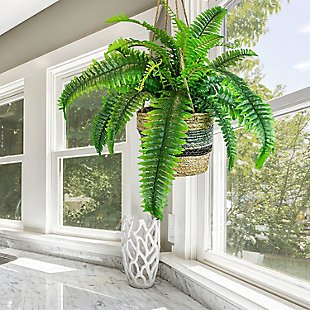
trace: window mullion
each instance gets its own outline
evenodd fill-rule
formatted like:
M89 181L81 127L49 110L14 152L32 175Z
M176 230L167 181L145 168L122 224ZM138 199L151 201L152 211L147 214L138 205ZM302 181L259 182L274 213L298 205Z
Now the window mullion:
M78 110L68 110L66 122L63 116L63 112L58 110L55 103L52 112L54 116L52 138L52 198L53 204L51 228L52 233L81 236L96 237L103 239L119 241L120 237L119 232L113 230L119 228L120 212L118 205L119 201L123 207L122 213L128 215L124 206L128 204L129 199L128 190L128 167L130 163L127 157L129 152L128 141L115 143L114 155L110 155L107 148L103 149L102 156L98 157L95 147L89 145L91 130L89 120L89 108L101 110L101 97L106 94L103 90L79 97L76 103ZM82 58L73 63L63 71L61 66L54 71L61 73L55 75L51 71L50 78L53 84L54 102L60 96L65 84L69 83L72 78L71 74L77 75L82 66L89 65L90 59L87 55L85 59ZM104 174L112 172L115 180ZM103 170L101 174L97 173L101 166ZM114 195L115 202L111 201L111 195ZM111 206L114 211L108 211ZM122 184L118 184L121 179ZM107 191L103 190L107 187Z
M226 172L227 168L226 157L226 149L224 140L221 133L215 135L213 141L213 154L212 181L212 187L211 191L212 203L213 206L212 211L212 219L213 223L212 232L212 250L221 252L225 251L226 237L226 231L225 227L226 217Z

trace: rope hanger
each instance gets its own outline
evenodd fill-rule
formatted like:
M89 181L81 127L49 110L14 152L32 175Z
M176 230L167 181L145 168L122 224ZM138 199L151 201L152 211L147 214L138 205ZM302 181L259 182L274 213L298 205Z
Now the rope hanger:
M159 9L161 4L161 0L157 0L157 7L155 15L154 26L155 27L157 26L159 17ZM188 18L185 7L184 0L180 0L185 20L187 26L189 27L189 23ZM179 9L178 2L179 0L175 0L176 17L179 18ZM180 50L181 57L180 62L181 60L180 65L183 70L184 68L184 56L182 51ZM192 102L191 96L189 91L189 87L185 78L184 79L184 83L188 91L188 96L190 101ZM166 9L165 20L165 30L167 30L167 27L168 13ZM153 31L152 36L152 40L153 42L155 38L155 34ZM194 109L193 107L193 111L194 113Z
M185 7L184 0L181 0L181 3L183 12L185 19L186 25L189 26L189 23ZM176 15L179 19L178 4L178 0L175 0L176 14Z
M156 12L155 14L154 23L154 27L156 27L158 23L159 19L159 9L161 4L161 0L157 0ZM180 0L185 20L187 26L189 26L189 22L188 17L186 12L184 0ZM177 18L179 18L179 3L178 5L179 0L175 0L175 4L176 14ZM165 30L167 30L168 17L168 13L166 9L165 12ZM154 33L152 36L152 40L154 40Z

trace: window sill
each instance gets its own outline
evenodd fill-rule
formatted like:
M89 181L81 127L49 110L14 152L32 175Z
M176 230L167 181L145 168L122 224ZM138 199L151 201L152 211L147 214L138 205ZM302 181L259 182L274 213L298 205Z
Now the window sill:
M165 279L208 308L213 309L279 309L283 310L294 309L303 309L292 302L274 295L225 273L197 261L189 260L184 260L170 253L162 253L161 258L162 265L160 268L160 276Z
M283 310L294 309L303 309L295 304L285 299L267 292L235 277L220 271L215 268L193 260L184 260L171 253L161 253L161 263L159 272L159 276L166 280L208 308L215 309L279 309ZM97 240L95 239L27 232L18 229L0 228L0 245L43 254L51 255L93 263L121 269L121 246L120 242Z
M22 227L22 223L21 221L5 219L0 219L0 227L2 227L6 229L7 229L11 230L9 229L21 230L23 226Z
M84 262L103 265L109 267L121 269L121 246L120 242L99 240L95 239L78 237L66 236L51 234L46 234L31 232L15 229L8 229L0 228L0 245L4 246L37 253L56 256L75 260L79 260Z
M244 260L226 254L213 252L214 251L207 251L205 255L205 259L204 263L211 267L223 272L250 284L258 287L270 293L279 297L290 301L303 307L309 308L310 304L309 293L310 287L309 283L301 279L298 279L270 269L266 267L260 266Z

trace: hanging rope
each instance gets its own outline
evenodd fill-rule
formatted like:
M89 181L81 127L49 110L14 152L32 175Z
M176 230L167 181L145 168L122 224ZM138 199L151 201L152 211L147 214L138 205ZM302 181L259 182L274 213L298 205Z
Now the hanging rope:
M181 0L183 11L185 19L187 26L189 26L189 22L185 7L184 0Z
M179 14L178 5L178 0L175 0L175 4L176 14L177 18L179 18Z
M158 22L159 18L159 9L161 2L161 0L157 0L156 11L154 21L154 27L157 27ZM186 24L189 26L189 21L188 16L186 11L185 6L184 0L181 0L182 8ZM166 31L168 27L168 13L166 9L165 12L165 21L164 30ZM179 9L178 0L175 0L175 4L176 14L177 18L179 18ZM152 39L150 40L154 41L155 37L155 35L156 34L152 33Z
M194 114L195 112L193 105L191 97L189 87L186 78L184 78L184 84L187 90L188 97L191 103L191 107ZM180 65L182 70L183 70L185 65L184 62L184 55L182 50L181 48L179 49L180 53ZM188 22L187 15L185 9L184 1L182 0L181 1L182 5L185 19L186 19L187 26L189 25ZM175 4L176 14L177 18L179 18L179 11L178 4L178 0L175 0Z
M157 0L157 5L155 17L154 22L154 27L156 27L158 22L159 13L159 9L161 0ZM155 39L155 34L153 31L151 41L154 41Z
M189 22L188 17L186 12L184 0L181 0L182 8L186 24L188 25L186 26L189 26ZM175 0L175 4L176 14L177 18L179 18L179 13L178 0Z
M169 15L168 17L168 12L166 8L165 10L165 24L164 29L167 33L168 23L168 19Z

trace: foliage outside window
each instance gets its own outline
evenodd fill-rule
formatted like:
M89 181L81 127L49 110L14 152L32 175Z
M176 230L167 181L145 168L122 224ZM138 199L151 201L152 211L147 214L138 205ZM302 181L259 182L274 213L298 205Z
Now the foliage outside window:
M101 106L101 98L105 91L99 91L88 94L76 99L75 106L75 110L69 108L66 125L66 138L65 145L66 149L76 149L79 155L79 148L89 148L89 156L83 156L59 158L62 174L61 173L62 183L62 225L66 226L110 230L120 230L121 217L122 191L122 154L118 153L112 156L92 156L91 149L91 127L92 123L90 115ZM118 138L117 142L121 142L125 140L125 133L122 133Z
M23 153L23 100L19 100L1 105L0 102L0 159L2 156L6 160L0 164L0 195L1 199L0 204L0 219L21 220L21 163L14 161L14 155L19 155Z
M0 218L4 219L15 220L21 220L21 163L16 163L12 164L0 164L0 195L1 199L0 204Z
M63 173L64 177L63 181L64 205L64 212L63 225L68 226L85 227L90 228L110 230L120 230L121 208L121 200L122 196L121 189L121 154L116 154L107 156L97 157L98 156L73 158L63 160Z
M227 177L227 212L226 233L227 252L244 259L310 281L310 119L310 109L279 117L276 121L276 140L275 153L269 160L262 171L257 171L251 163L257 143L256 139L241 129L237 129L239 144L237 165ZM299 48L291 42L297 42L310 35L306 23L308 16L306 12L310 7L305 1L297 0L288 1L270 0L258 1L242 0L231 12L227 21L227 33L228 41L235 42L234 44L251 46L260 55L265 55L264 59L249 60L234 70L243 75L253 86L258 85L256 91L267 100L274 98L310 85L309 73L307 67L309 45L303 41L303 48ZM287 46L287 42L294 47L292 51L282 47L283 54L277 54L278 46ZM290 23L286 23L288 13L290 17ZM283 35L279 37L280 30Z
M101 106L101 98L105 93L105 91L96 91L83 96L76 99L73 106L69 107L67 115L66 130L66 148L75 148L88 146L92 145L91 137L92 123L92 118L94 114ZM116 142L121 142L125 141L125 131L117 138Z

